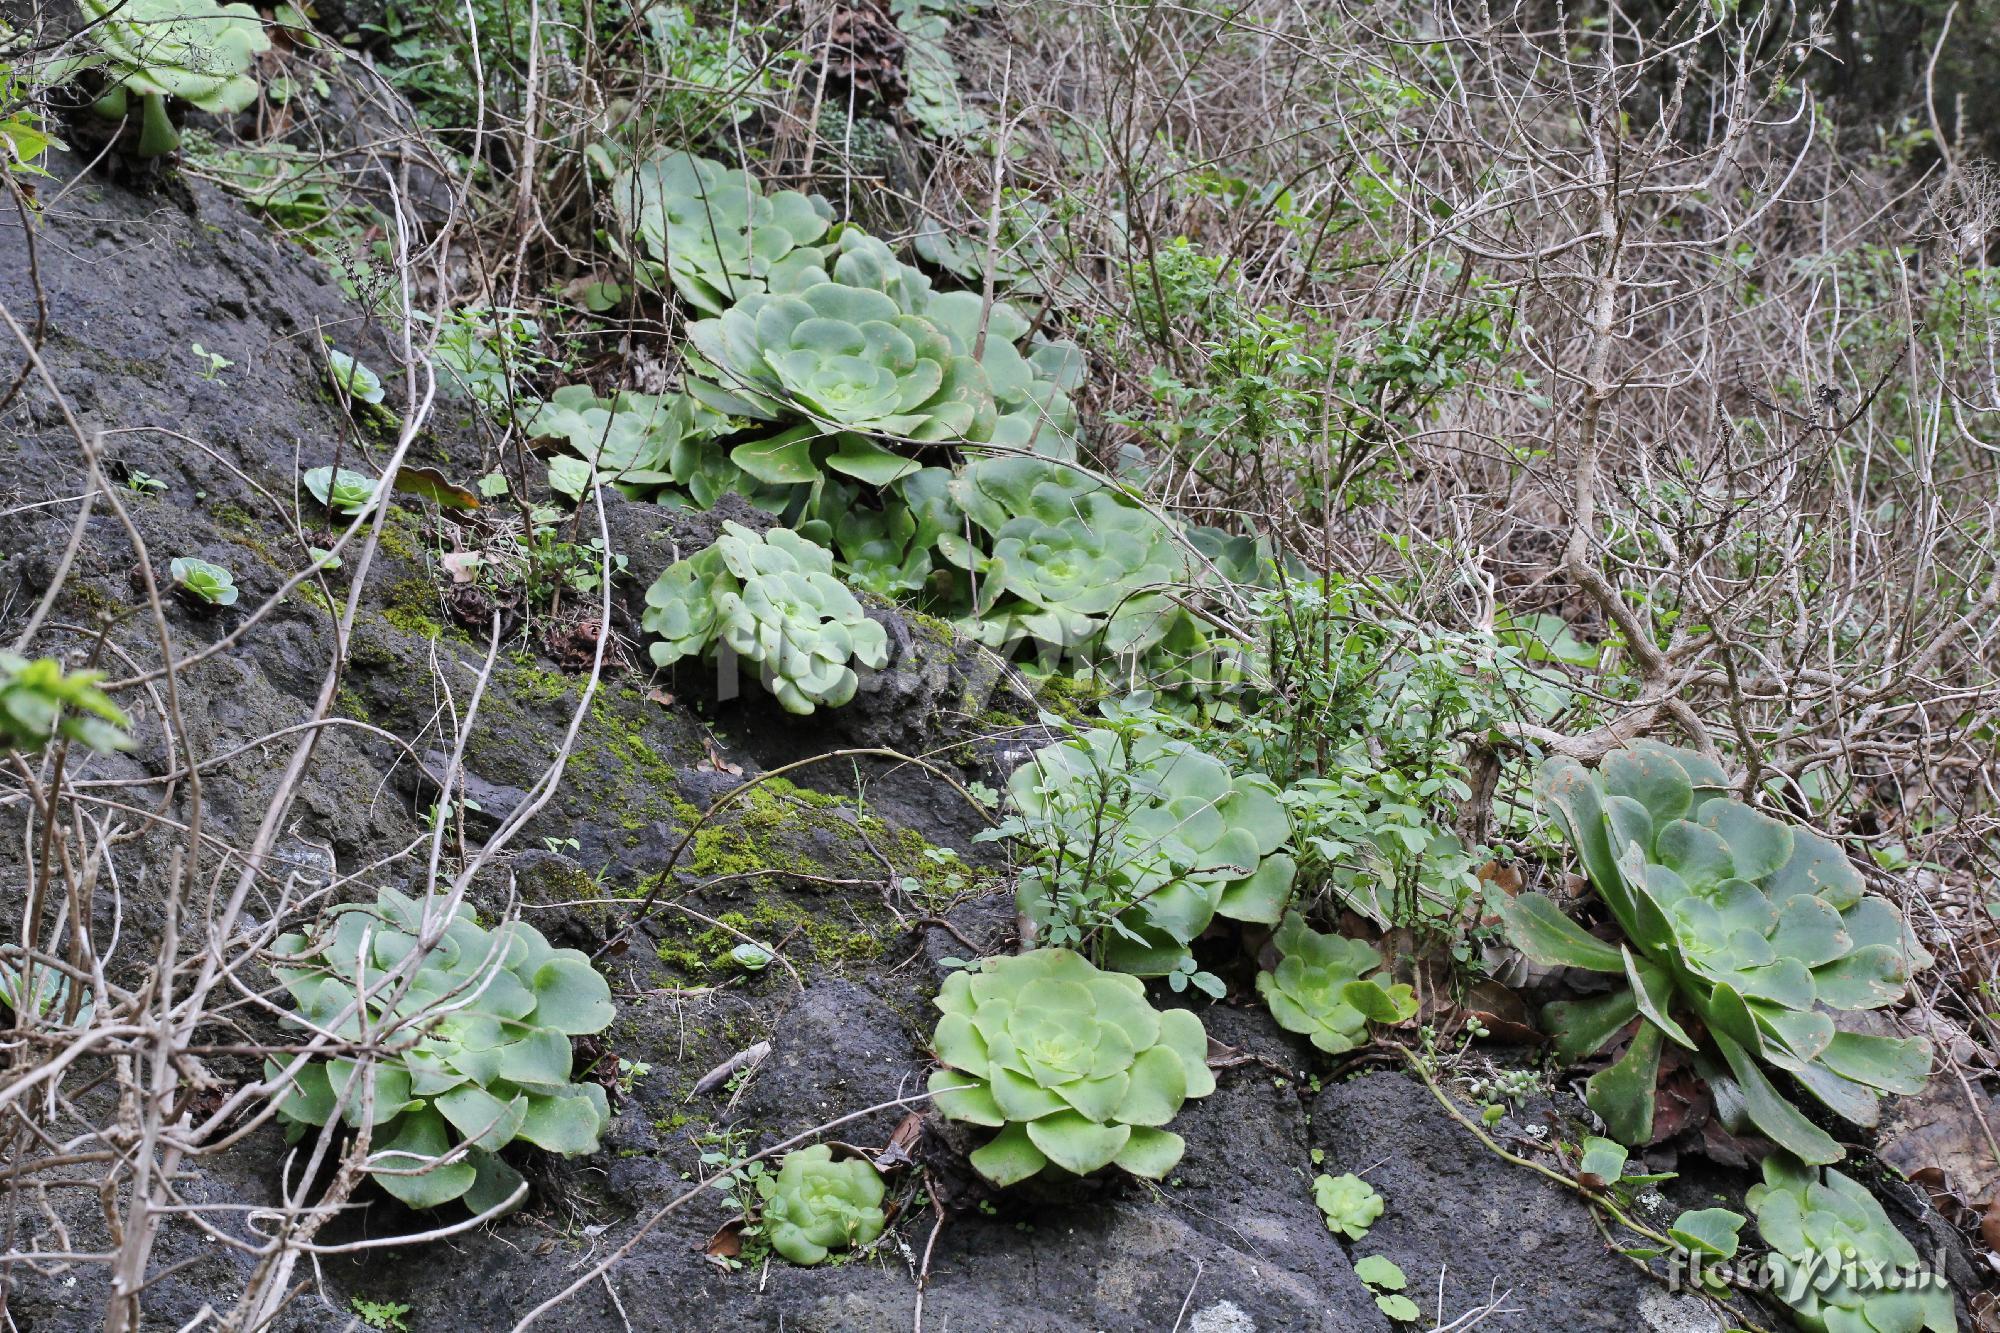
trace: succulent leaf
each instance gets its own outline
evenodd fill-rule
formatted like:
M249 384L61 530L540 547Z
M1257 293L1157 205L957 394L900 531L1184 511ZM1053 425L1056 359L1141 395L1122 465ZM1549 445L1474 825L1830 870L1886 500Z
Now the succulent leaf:
M1769 1290L1792 1308L1797 1324L1820 1333L1921 1333L1950 1333L1958 1327L1953 1296L1943 1274L1922 1266L1918 1251L1890 1221L1879 1202L1861 1185L1830 1166L1822 1171L1777 1153L1763 1162L1763 1182L1749 1190L1745 1201L1755 1217L1778 1279Z

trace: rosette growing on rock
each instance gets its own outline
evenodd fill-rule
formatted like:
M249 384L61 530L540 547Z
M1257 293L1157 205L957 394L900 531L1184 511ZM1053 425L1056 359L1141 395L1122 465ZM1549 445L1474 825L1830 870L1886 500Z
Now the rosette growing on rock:
M1003 1187L1033 1176L1051 1164L1080 1176L1114 1165L1138 1175L1160 1180L1181 1160L1185 1142L1165 1128L1187 1099L1207 1096L1216 1086L1206 1063L1206 1037L1199 1018L1187 1010L1154 1011L1136 977L1099 971L1080 955L1065 949L1038 949L1023 955L991 957L948 978L935 1001L942 1014L932 1043L944 1067L929 1080L936 1107L948 1118L1000 1130L994 1139L971 1154L970 1163L988 1180Z

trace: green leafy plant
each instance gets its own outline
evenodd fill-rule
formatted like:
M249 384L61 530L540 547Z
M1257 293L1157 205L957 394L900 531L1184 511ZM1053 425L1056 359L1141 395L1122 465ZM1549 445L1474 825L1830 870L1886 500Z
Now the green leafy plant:
M0 59L0 169L14 175L47 177L48 173L38 162L51 146L64 147L49 134L48 126L35 100L40 75L31 66L26 77L9 62Z
M490 412L504 415L523 395L517 385L546 362L536 349L542 338L541 325L520 310L469 305L446 313L438 322L438 334L430 357L442 374L439 380L455 395L468 398Z
M1771 1290L1790 1307L1799 1327L1819 1333L1953 1333L1958 1327L1953 1297L1942 1273L1925 1269L1915 1248L1888 1219L1880 1203L1860 1184L1831 1167L1822 1170L1776 1153L1763 1161L1763 1182L1749 1190L1745 1200L1755 1216L1777 1278Z
M1382 1256L1374 1255L1358 1259L1354 1265L1355 1276L1368 1288L1378 1307L1387 1318L1400 1322L1416 1322L1421 1316L1421 1311L1414 1301L1400 1294L1408 1284L1402 1268Z
M898 17L898 25L906 39L906 69L909 83L908 112L927 134L944 141L977 136L989 127L985 113L967 103L960 90L957 64L945 42L951 27L943 17L912 10Z
M414 1308L409 1304L393 1301L376 1301L357 1295L351 1298L350 1305L362 1324L371 1329L407 1333L409 1328L404 1319Z
M787 711L806 715L819 706L837 706L851 700L859 683L851 662L879 669L887 663L887 632L867 615L850 590L833 575L831 553L796 533L777 528L762 535L727 520L714 546L669 568L647 591L643 628L661 639L650 649L655 662L664 667L722 642L742 659L760 664L763 682Z
M1187 1099L1207 1096L1216 1085L1206 1063L1207 1040L1199 1018L1187 1010L1156 1011L1147 1003L1141 982L1128 975L1102 972L1068 949L1043 948L1019 955L990 957L948 976L935 1001L942 1014L932 1042L943 1068L928 1083L938 1110L948 1118L1000 1130L996 1137L970 1155L971 1164L988 1180L1003 1187L1035 1175L1051 1163L1079 1176L1113 1165L1147 1178L1163 1179L1184 1154L1184 1140L1165 1129Z
M218 607L232 606L238 600L238 592L231 573L227 568L196 557L179 557L170 562L170 578L184 595L198 603Z
M388 1052L366 1067L344 1057L310 1062L297 1071L277 1110L293 1137L338 1118L350 1128L372 1113L373 1137L369 1173L387 1192L415 1209L462 1199L475 1213L498 1207L515 1194L523 1179L498 1153L517 1139L567 1156L593 1152L610 1115L604 1088L595 1083L572 1083L571 1037L603 1031L615 1015L607 984L579 950L554 948L532 927L512 921L487 931L462 904L447 920L442 897L418 901L384 887L373 904L338 907L313 935L286 934L274 944L275 970L308 1024L350 1040L370 1039ZM420 934L440 932L435 947L412 967ZM278 1078L286 1066L275 1058L266 1063L266 1078Z
M1180 610L1165 599L1164 590L1185 584L1192 578L1187 553L1160 518L1094 477L1053 461L1010 455L970 463L951 485L952 500L990 540L990 552L981 552L957 531L940 532L938 547L955 564L971 573L980 587L967 628L995 646L1025 635L1048 645L1081 646L1102 637L1107 650L1121 654L1141 651L1165 635ZM999 601L1003 591L1019 601L1011 605Z
M1405 590L1369 582L1309 579L1288 571L1251 595L1269 651L1258 664L1269 688L1237 692L1240 713L1228 741L1244 763L1278 780L1291 817L1302 885L1330 891L1343 905L1384 928L1410 928L1457 940L1480 903L1479 867L1492 857L1485 847L1466 844L1452 826L1472 794L1465 738L1483 735L1506 723L1550 723L1569 698L1560 681L1487 633L1449 631L1405 621L1394 610Z
M221 371L234 365L232 360L220 354L205 349L198 341L190 345L190 350L200 364L196 375L205 382L219 382Z
M1085 215L1080 208L1045 203L1024 190L1009 188L1001 190L996 244L988 245L986 218L969 219L960 231L928 218L920 224L912 245L919 256L972 286L982 286L989 266L993 270L997 290L1035 297L1054 295L1061 303L1086 306L1094 290L1078 271L1084 264L1068 229Z
M63 67L63 78L85 68L99 70L108 87L91 108L102 119L121 122L131 113L131 99L139 98L140 131L135 152L144 159L176 151L181 139L168 110L171 98L215 114L242 111L256 100L259 85L248 72L257 55L270 47L257 11L243 2L219 5L212 0L82 0L82 14L98 50Z
M1166 454L1204 458L1203 471L1223 487L1246 485L1272 465L1299 473L1304 517L1384 499L1399 479L1397 443L1501 356L1508 343L1507 299L1476 276L1470 282L1484 297L1446 314L1429 317L1320 322L1289 301L1258 302L1250 297L1256 289L1236 262L1204 253L1186 237L1175 237L1135 261L1126 275L1139 327L1154 346L1185 349L1148 376L1158 411L1124 416L1120 421ZM1113 345L1129 336L1128 321L1106 321L1102 336ZM1282 216L1288 192L1280 191L1263 202ZM1334 220L1321 213L1315 226Z
M71 741L103 754L130 748L129 719L97 685L105 674L97 671L65 672L60 662L52 656L31 660L9 651L0 650L0 746L25 754L37 753L58 740Z
M758 1177L757 1186L762 1202L762 1228L773 1250L794 1264L809 1266L822 1262L831 1252L867 1245L880 1236L886 1224L882 1203L886 1190L880 1171L863 1159L832 1160L830 1147L822 1144L787 1152L777 1172Z
M1361 1239L1385 1210L1384 1200L1364 1179L1351 1173L1337 1176L1322 1174L1314 1180L1314 1198L1330 1230L1352 1241Z
M380 405L385 398L383 385L376 374L349 354L329 347L327 354L330 382L344 399L372 406Z
M1096 728L1039 751L1009 779L1010 814L983 838L1010 837L1023 862L1017 894L1019 905L1049 943L1090 949L1104 964L1141 975L1165 975L1176 971L1190 944L1217 916L1272 925L1281 919L1292 885L1294 861L1282 851L1290 830L1274 784L1259 774L1234 774L1227 764L1190 742L1144 727Z
M1365 1039L1368 1022L1399 1023L1415 1015L1417 1007L1412 988L1406 984L1386 984L1383 978L1367 976L1381 967L1380 955L1374 947L1362 941L1312 931L1297 912L1289 913L1272 939L1282 956L1275 970L1258 974L1255 984L1280 1027L1308 1037L1316 1047L1331 1055L1354 1049Z
M621 241L644 254L633 257L636 274L656 286L663 277L694 307L713 316L762 291L772 267L794 251L820 240L831 225L831 210L824 200L787 190L766 196L752 176L682 151L661 152L616 174L610 194L619 223Z
M787 85L782 59L759 60L745 40L769 34L768 26L749 23L739 14L725 25L702 24L688 5L655 3L642 11L650 47L661 74L658 102L647 109L667 126L697 125L716 120L738 122L756 113L758 96L776 93Z
M1504 904L1507 927L1518 948L1537 961L1611 974L1627 984L1600 998L1551 1005L1544 1016L1561 1058L1574 1062L1603 1048L1636 1018L1639 1024L1623 1056L1587 1083L1588 1100L1615 1138L1635 1145L1651 1139L1658 1061L1667 1039L1687 1049L1733 1123L1750 1124L1808 1162L1826 1163L1844 1155L1831 1136L1803 1116L1764 1073L1766 1063L1790 1075L1829 1108L1855 1124L1872 1125L1879 1114L1878 1089L1915 1094L1929 1072L1929 1044L1841 1030L1832 1013L1879 1008L1902 997L1911 964L1929 964L1892 904L1872 894L1837 845L1808 829L1787 825L1727 795L1722 769L1697 753L1640 741L1608 755L1595 773L1565 758L1546 764L1537 783L1624 938L1614 945L1583 932L1545 896L1528 892Z
M550 488L580 501L594 485L607 484L634 498L650 498L664 504L687 503L667 488L678 488L699 507L711 507L724 492L740 493L755 502L783 509L788 495L769 496L757 480L733 465L712 441L729 428L729 422L689 396L621 393L604 400L585 384L559 387L538 409L528 425L532 436L561 441L568 453L550 460Z
M302 484L319 504L334 513L348 517L356 517L370 512L374 507L377 497L377 482L368 476L344 468L318 467L303 473Z
M928 442L987 439L994 421L992 393L978 362L954 352L949 339L929 322L902 310L891 296L876 290L828 281L798 292L747 297L717 318L699 321L689 327L689 339L720 377L725 393L704 393L711 405L735 415L778 421L791 412L805 417L825 433L849 432ZM916 468L913 462L863 451L868 463L854 461L854 443L827 465L881 485ZM746 456L747 445L732 455L740 466L764 476ZM810 480L806 477L765 476L766 480Z

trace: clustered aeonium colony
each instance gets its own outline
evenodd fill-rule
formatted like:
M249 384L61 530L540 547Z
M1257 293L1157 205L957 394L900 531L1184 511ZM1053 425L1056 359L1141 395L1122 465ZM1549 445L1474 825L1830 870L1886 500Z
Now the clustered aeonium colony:
M1031 446L1061 460L1073 453L1075 349L1036 338L1011 308L941 292L858 228L833 226L825 202L787 191L766 198L749 176L676 152L627 170L613 190L643 276L664 277L708 318L692 330L710 378L671 412L675 442L602 474L720 491L811 484L835 502L807 524L872 586L909 592L931 569L931 550L984 581L972 624L1019 622L1071 638L1095 631L1135 593L1187 574L1160 528L1109 490L1029 458L987 460L955 475L918 465L870 438ZM1625 975L1629 989L1552 1012L1567 1058L1588 1054L1640 1019L1625 1056L1591 1081L1591 1103L1628 1142L1648 1135L1661 1042L1682 1044L1746 1119L1811 1164L1841 1152L1774 1089L1758 1066L1782 1068L1843 1117L1872 1124L1878 1090L1914 1092L1928 1069L1926 1045L1843 1031L1825 1014L1891 1004L1924 957L1887 903L1867 894L1837 846L1723 796L1720 771L1697 755L1641 743L1608 758L1598 775L1557 760L1543 788L1629 943L1616 956L1532 894L1509 910L1509 928L1531 957ZM1133 977L1100 971L1065 949L1042 949L953 976L939 999L940 1109L1002 1131L974 1162L1003 1184L1054 1163L1082 1173L1112 1163L1157 1176L1179 1158L1178 1138L1160 1128L1184 1100L1212 1090L1192 1015L1151 1010ZM512 1173L492 1154L517 1134L561 1151L586 1151L606 1116L601 1088L569 1084L567 1033L593 1031L610 1017L601 977L516 922L489 936L464 915L411 981L414 994L452 994L481 970L492 996L377 1075L376 1120L390 1125L389 1157L438 1157L454 1130L474 1146L456 1166L411 1176L389 1169L383 1184L424 1206L461 1193L490 1202ZM701 650L704 625L770 669L781 701L797 712L852 697L852 661L880 665L881 641L811 538L733 530L714 561L679 573L648 619L672 655ZM99 52L74 64L100 71L99 115L122 120L140 98L140 155L168 153L178 144L167 101L232 112L257 95L247 68L268 42L254 10L205 0L145 0L113 9L87 2ZM1283 962L1257 982L1282 1024L1329 1050L1347 1049L1367 1021L1407 1017L1407 989L1361 978L1377 961L1367 946L1310 931L1293 915L1278 933ZM330 935L288 946L286 980L306 1013L353 1009L349 1024L392 1018L364 999L372 969L393 966L425 909L385 890L375 909L337 913ZM799 1263L880 1234L880 1181L864 1163L830 1163L823 1148L790 1154L767 1195L775 1242ZM1871 1196L1843 1176L1773 1160L1751 1204L1778 1250L1906 1251ZM81 675L16 658L4 662L10 744L38 748L59 734L105 751L125 745L122 715ZM1135 915L1131 943L1178 954L1218 903L1198 839L1182 836L1188 854L1161 885L1203 900L1177 918L1163 899ZM1841 1291L1797 1312L1813 1328L1949 1328L1948 1296L1910 1305ZM350 1064L308 1065L282 1112L300 1126L354 1113ZM677 456L673 443L719 433L729 419L792 419L805 423L731 453L737 476ZM183 594L216 606L236 600L228 570L185 556L171 570ZM306 485L329 510L361 514L374 497L367 479L322 468ZM379 383L347 355L330 353L342 389L379 402ZM829 472L877 487L888 504L865 520ZM1290 885L1275 874L1247 921L1273 921ZM972 547L937 516L956 511L992 542ZM1260 836L1250 864L1278 859ZM1222 814L1218 835L1242 832Z

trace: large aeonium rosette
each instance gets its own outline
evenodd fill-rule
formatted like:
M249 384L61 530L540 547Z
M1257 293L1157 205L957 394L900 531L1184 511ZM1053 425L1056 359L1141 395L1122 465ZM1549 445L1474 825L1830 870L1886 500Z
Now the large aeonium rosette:
M1069 949L1042 949L1015 956L992 957L948 978L935 1002L943 1012L933 1041L943 1068L929 1082L937 1107L948 1118L999 1129L999 1135L969 1156L973 1167L996 1185L1007 1186L1034 1175L1050 1164L1081 1176L1114 1165L1146 1178L1163 1178L1182 1158L1184 1140L1164 1128L1188 1098L1206 1096L1216 1085L1206 1063L1206 1037L1199 1019L1187 1010L1153 1010L1137 978L1099 970Z

